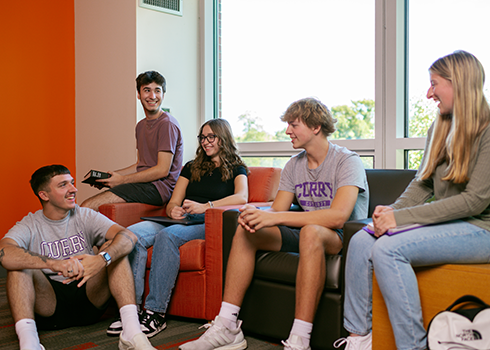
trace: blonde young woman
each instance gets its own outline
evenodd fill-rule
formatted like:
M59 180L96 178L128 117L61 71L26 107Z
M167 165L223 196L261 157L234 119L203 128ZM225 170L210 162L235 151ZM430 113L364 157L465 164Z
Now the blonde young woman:
M430 87L426 96L438 103L439 113L428 134L424 159L416 177L401 196L391 206L377 206L373 214L374 236L360 230L351 240L347 256L344 326L351 334L348 338L337 341L336 346L347 343L346 350L361 349L371 349L372 307L372 270L376 271L376 277L387 306L396 341L397 349L427 349L426 332L423 326L422 314L416 278L413 267L452 263L488 263L490 256L490 183L487 176L490 172L490 113L489 106L483 94L484 70L477 58L465 51L458 51L434 61L430 69ZM407 224L422 224L420 228L390 236L384 235L388 229ZM429 198L435 199L428 203Z

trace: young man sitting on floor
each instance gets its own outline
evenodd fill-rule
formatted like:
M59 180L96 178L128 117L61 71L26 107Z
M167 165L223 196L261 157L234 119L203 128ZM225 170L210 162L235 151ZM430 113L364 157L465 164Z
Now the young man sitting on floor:
M116 299L124 328L119 339L119 350L146 350L155 349L141 331L135 301L134 281L127 255L132 251L137 239L132 232L113 222L101 214L88 208L82 208L75 204L77 190L74 185L74 180L67 168L61 165L44 166L33 173L30 181L32 189L41 202L42 209L27 215L11 229L0 242L0 263L7 271L7 294L21 350L45 350L41 343L36 329L51 330L96 323L104 312L111 294ZM99 254L94 253L93 246L98 247Z

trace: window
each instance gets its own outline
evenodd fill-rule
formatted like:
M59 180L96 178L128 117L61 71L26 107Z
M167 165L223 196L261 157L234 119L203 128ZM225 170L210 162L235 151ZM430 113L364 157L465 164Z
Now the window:
M437 113L437 105L431 100L427 100L426 95L429 84L429 75L428 68L438 58L458 50L465 50L475 55L489 73L490 67L490 50L482 41L482 37L488 32L487 15L490 11L490 2L486 0L410 0L408 14L409 22L408 83L409 119L407 137L425 137L429 128ZM408 168L417 168L423 155L423 151L407 151ZM488 87L485 91L488 97Z
M306 0L299 1L283 0L221 0L220 33L220 83L221 116L231 122L238 142L263 141L289 141L289 137L285 134L286 124L279 119L290 103L305 97L317 97L330 108L338 120L337 131L331 138L342 139L374 138L374 1L358 0L330 1Z
M334 112L342 106L335 115L340 120L336 125L351 133L346 133L331 141L359 153L368 168L417 168L425 143L426 130L436 112L436 104L424 98L429 84L428 68L434 60L457 49L465 49L475 54L486 68L490 69L490 51L484 43L485 24L484 15L490 11L490 0L305 0L300 2L285 0L209 0L215 7L217 35L220 50L214 55L217 59L215 101L213 115L229 120L239 141L241 156L268 159L286 158L297 152L281 133L285 126L279 118L290 103L300 98L311 96L318 97ZM360 104L356 105L350 101L373 101L374 110ZM323 83L318 86L305 80L312 77Z

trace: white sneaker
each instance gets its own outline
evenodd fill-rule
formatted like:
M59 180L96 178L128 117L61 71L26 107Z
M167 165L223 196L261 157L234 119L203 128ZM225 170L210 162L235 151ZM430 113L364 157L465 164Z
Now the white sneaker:
M302 338L296 335L290 335L290 337L285 341L281 341L281 342L284 346L284 350L311 350L311 346L304 346L303 343Z
M41 344L39 344L41 349L41 350L45 350L45 347ZM24 350L28 350L30 349L26 349Z
M346 338L341 338L334 342L333 347L338 348L344 344L346 344L345 350L372 350L372 332L364 336L349 336Z
M210 350L214 349L225 350L241 350L247 348L247 342L240 328L242 321L238 321L236 329L232 330L223 325L219 316L216 316L215 320L200 327L208 328L206 332L201 337L196 340L178 346L180 350Z
M127 341L121 338L121 335L119 338L119 350L155 350L157 349L153 347L144 333L138 333L130 340L132 341Z

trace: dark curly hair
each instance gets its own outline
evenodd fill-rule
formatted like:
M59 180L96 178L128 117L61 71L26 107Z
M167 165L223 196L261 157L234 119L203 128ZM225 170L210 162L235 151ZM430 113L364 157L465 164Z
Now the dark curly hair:
M140 90L142 86L144 86L148 85L154 82L155 83L160 86L162 86L162 90L164 94L166 91L166 81L164 77L159 73L155 71L146 71L148 72L141 73L136 79L136 84L137 92L140 93L142 92Z
M230 124L224 119L213 119L204 123L201 127L198 135L202 135L203 128L207 125L211 128L213 132L217 137L220 147L219 154L218 154L220 161L220 170L222 174L222 180L223 182L233 178L233 170L240 165L244 166L248 174L248 168L242 160L238 153L238 150L235 142ZM205 152L201 144L199 144L196 152L196 156L191 165L191 177L190 181L200 181L201 177L216 168L215 164Z

